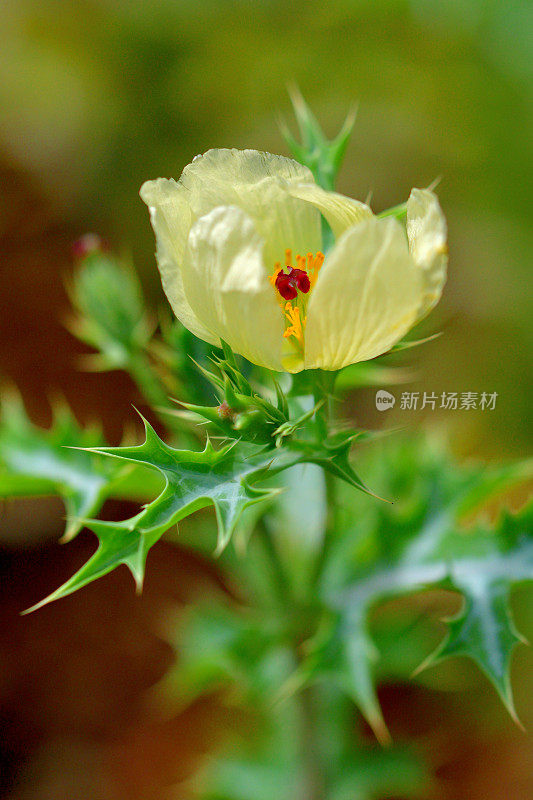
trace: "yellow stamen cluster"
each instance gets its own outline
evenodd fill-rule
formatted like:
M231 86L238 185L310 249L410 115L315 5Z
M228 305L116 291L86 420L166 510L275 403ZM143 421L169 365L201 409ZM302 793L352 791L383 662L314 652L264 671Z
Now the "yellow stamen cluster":
M274 288L276 285L276 281L278 276L281 271L282 273L282 268L279 262L276 262L273 274L269 276L269 280Z
M284 309L285 315L289 324L283 334L284 338L288 338L294 336L303 349L304 340L304 330L306 321L306 317L300 317L300 308L292 306L290 300L285 304Z
M306 258L300 255L296 255L296 260L297 268L307 272L311 285L311 290L314 286L325 257L323 253L319 251L314 257L312 253L308 253ZM284 267L282 267L280 262L276 262L274 266L274 272L268 277L271 283L275 288L277 276L283 271ZM292 252L290 248L285 251L285 268L290 269L294 268L292 262Z
M302 269L305 268L309 276L311 287L310 291L312 290L315 284L318 277L319 272L323 264L325 257L323 253L319 251L314 258L311 252L307 254L307 263L306 267L302 267Z
M273 287L277 290L277 278L285 269L289 271L295 269L305 271L309 278L310 285L309 292L301 293L293 300L285 301L278 291L278 298L288 323L283 335L286 338L294 337L299 348L303 350L306 319L304 314L309 294L315 286L319 272L323 264L325 256L320 250L315 256L309 252L306 256L296 255L296 268L292 262L292 252L289 247L285 252L285 264L283 268L280 262L275 262L273 274L268 277Z

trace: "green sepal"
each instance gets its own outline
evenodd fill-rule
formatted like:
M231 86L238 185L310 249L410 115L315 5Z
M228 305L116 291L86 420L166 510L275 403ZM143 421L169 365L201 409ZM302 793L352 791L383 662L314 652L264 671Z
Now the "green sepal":
M413 379L413 372L408 369L381 364L377 360L366 362L360 362L346 367L339 372L335 386L338 391L348 391L353 389L371 387L382 387L395 385L405 383Z
M415 340L403 340L397 343L388 351L392 353L408 349L411 349L430 342L438 338L442 335L442 332L438 332L421 339Z
M310 420L316 412L318 406L309 412L301 413L299 408L291 417L292 408L277 381L273 378L276 400L275 404L256 391L240 370L233 355L224 343L225 359L213 359L213 363L217 366L220 374L211 373L204 368L198 367L215 388L219 404L215 406L208 406L186 403L180 403L190 414L194 414L213 425L228 437L238 436L242 441L279 447L284 438L292 436Z
M309 421L313 419L316 414L324 404L326 400L322 400L310 409L297 417L283 422L274 432L276 447L280 447L282 444L284 439L287 438L293 437L296 432Z
M383 219L389 217L393 217L402 220L406 218L407 212L407 201L398 205L385 210L377 215L378 219Z
M277 407L283 417L288 419L289 415L289 407L287 398L281 387L279 383L273 375L273 381L276 393Z

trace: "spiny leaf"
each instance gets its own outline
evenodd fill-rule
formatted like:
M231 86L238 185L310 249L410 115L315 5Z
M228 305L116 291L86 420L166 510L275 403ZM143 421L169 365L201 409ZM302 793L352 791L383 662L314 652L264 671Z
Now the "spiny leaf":
M485 576L473 575L456 586L462 592L464 600L463 608L459 614L448 621L449 632L446 639L436 652L426 659L416 673L450 656L460 655L471 657L487 675L495 687L513 719L518 722L513 700L509 671L512 653L515 645L523 639L516 630L509 609L509 583L505 581L494 582Z
M533 580L533 516L530 510L517 517L515 523L524 534L520 546L507 552L501 549L496 535L483 533L472 535L449 533L454 539L459 536L470 539L469 552L446 558L424 556L420 562L401 559L393 566L383 568L361 579L335 603L339 609L344 629L342 635L344 657L350 665L352 680L345 686L379 737L383 738L371 673L373 648L367 629L367 616L372 605L387 597L397 596L433 586L452 588L462 593L465 607L450 623L449 637L421 666L418 671L450 655L465 655L476 661L493 683L512 716L516 720L509 677L509 666L514 645L522 639L515 629L509 608L509 596L512 585L525 580Z
M172 448L161 440L145 419L146 440L142 445L126 448L98 448L97 452L128 461L139 462L158 469L166 479L166 485L161 495L146 507L136 520L136 528L142 532L148 532L157 528L162 533L169 527L195 511L212 504L215 508L219 531L218 550L223 549L227 543L242 511L251 504L268 499L275 495L275 490L263 490L251 485L264 477L272 462L272 456L247 450L233 442L216 451L208 439L203 451L199 452Z
M260 448L234 440L216 451L208 438L203 451L178 450L163 442L148 422L144 419L145 441L140 445L125 447L96 447L82 452L86 455L94 454L110 456L121 461L154 468L164 477L165 485L161 494L132 519L118 523L85 522L100 538L100 547L90 561L69 581L39 605L70 593L122 564L126 564L132 572L138 585L141 585L147 551L170 527L199 509L212 505L215 509L218 531L217 555L224 550L243 512L252 505L271 501L280 490L274 488L262 488L256 483L294 465L302 463L316 463L362 491L369 491L351 468L347 458L352 436L334 449L324 450L323 443L303 442L292 448Z
M348 435L345 444L338 446L332 451L330 447L329 452L324 448L325 453L309 454L306 459L309 463L313 463L318 465L331 474L364 493L381 500L382 499L366 486L353 469L349 461L349 453L352 442L352 437Z
M103 443L100 431L80 428L70 411L65 407L56 407L52 427L48 430L41 429L33 425L28 418L20 398L13 394L2 402L0 429L0 497L56 494L63 498L67 513L67 524L64 536L65 540L73 538L83 526L79 518L98 513L104 500L111 492L115 483L124 472L124 468L110 463L93 453L69 449L74 445L90 447Z
M504 515L497 533L488 535L482 530L471 536L473 549L477 550L473 556L461 555L450 563L449 579L452 586L461 592L463 599L463 607L457 615L448 621L449 630L448 635L438 648L422 663L417 672L450 656L463 655L475 661L492 682L512 717L518 722L513 700L510 678L510 662L515 645L524 640L515 627L509 606L511 587L521 581L533 580L533 504L515 517Z
M358 608L352 607L349 614L333 613L313 639L307 642L306 655L297 671L293 673L280 693L281 699L311 683L322 682L334 684L353 700L372 728L378 740L384 745L390 743L390 738L375 691L371 665L377 658L377 652L367 630L365 605Z
M66 582L50 595L22 613L31 613L53 601L67 596L93 581L103 576L122 564L127 565L135 580L139 592L142 588L146 559L149 549L161 537L157 533L147 534L141 532L135 528L135 518L124 522L84 521L84 525L97 534L100 544L93 556Z
M530 463L486 467L473 464L460 468L451 461L444 446L412 435L409 439L383 440L380 450L368 453L365 471L394 504L367 504L358 493L342 493L336 507L336 534L324 565L320 593L335 622L311 646L307 657L289 684L295 690L305 685L307 678L336 680L354 700L382 740L387 737L374 689L375 650L368 627L369 610L386 598L404 595L432 587L443 587L463 593L465 609L452 625L450 638L423 666L440 656L461 652L475 659L494 682L507 707L513 712L508 676L509 659L518 635L508 611L508 593L516 582L532 578L533 544L531 510L514 517L504 516L496 532L486 525L464 531L461 520L506 488L524 482L531 474Z
M146 436L144 444L128 447L97 447L84 454L94 453L111 456L118 460L156 468L165 478L164 490L136 516L123 522L84 521L98 536L100 544L95 554L72 578L35 608L70 593L123 564L130 569L138 586L142 585L147 552L170 527L194 512L209 505L214 505L218 527L217 552L221 552L227 544L242 512L251 505L271 500L278 493L277 489L265 489L252 485L268 474L272 474L297 462L298 455L283 454L275 463L271 453L251 450L234 442L216 451L208 439L204 450L200 452L174 449L163 442L148 422L144 420Z

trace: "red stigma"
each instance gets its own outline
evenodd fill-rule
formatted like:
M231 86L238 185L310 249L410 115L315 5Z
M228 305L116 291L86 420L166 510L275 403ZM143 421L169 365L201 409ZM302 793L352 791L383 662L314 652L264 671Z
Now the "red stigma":
M308 275L306 271L296 268L292 268L289 276L291 279L296 281L297 287L301 292L305 294L309 292L310 288L310 280Z
M292 300L297 297L298 290L305 294L309 292L310 288L310 282L309 277L305 271L297 268L290 268L290 272L287 274L282 271L279 272L275 281L275 286L282 297L286 300Z
M293 300L297 295L296 283L287 274L280 272L276 278L275 285L281 296L286 300Z

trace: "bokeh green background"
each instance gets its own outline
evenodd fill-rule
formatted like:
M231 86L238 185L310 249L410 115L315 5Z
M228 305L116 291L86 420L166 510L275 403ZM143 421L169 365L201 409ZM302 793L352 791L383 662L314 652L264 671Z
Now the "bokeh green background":
M338 187L343 193L370 201L377 212L406 199L412 186L425 186L440 177L438 192L449 223L450 275L442 303L417 331L421 335L443 330L441 338L395 361L413 367L412 382L390 391L498 392L495 411L404 411L376 412L371 391L358 395L350 408L360 423L414 427L428 420L446 429L459 456L524 457L533 441L529 412L532 384L531 268L533 196L533 4L527 0L200 0L4 0L0 20L0 165L3 188L0 206L0 330L2 337L1 373L20 385L32 416L46 423L49 392L63 391L83 419L102 415L116 420L109 437L117 439L128 414L132 388L122 376L72 376L72 340L59 330L68 305L61 284L71 269L70 241L90 229L131 252L151 302L163 304L146 210L137 194L143 180L159 176L178 177L185 163L210 147L248 147L287 153L277 122L279 114L292 124L287 84L295 81L330 135L335 133L353 101L359 105L357 122ZM462 786L471 798L527 797L532 783L524 784L531 744L507 720L485 682L471 702L484 704L491 744L470 742ZM130 584L99 583L79 600L94 630L93 651L103 647L98 617L110 596L129 615ZM94 683L95 706L82 706L80 728L99 731L107 718L111 738L128 717L116 708L119 683L116 674L112 698ZM44 618L52 627L41 634L48 644L52 631L63 630L65 653L85 631L73 600ZM59 741L66 755L45 762L74 770L72 780L92 794L90 750ZM24 530L60 528L60 510L30 509ZM517 706L526 708L531 658L521 650L517 657ZM71 574L73 566L53 549L37 555L28 570L37 582L44 562ZM18 798L73 797L52 779ZM17 712L27 703L25 737L32 724L31 693L13 694ZM143 761L146 747L134 735L129 750L110 750L110 759L131 752ZM126 653L133 647L123 618L116 619L117 640ZM162 556L153 573L166 586L174 583ZM25 584L26 562L10 555L6 562ZM501 783L499 771L516 769L522 784ZM123 796L136 797L137 767L131 767L131 788ZM34 594L10 608L13 615L35 600ZM425 710L438 726L441 707ZM49 678L43 693L53 699L54 680ZM39 596L59 583L54 573ZM410 721L411 699L404 700L403 715ZM452 799L457 775L447 775ZM95 666L78 654L86 673ZM39 637L39 622L31 623L32 636ZM521 620L526 619L526 600L521 599ZM79 706L72 704L73 720L80 717ZM29 629L17 626L22 642ZM166 732L162 748L175 740ZM23 646L13 649L15 665ZM158 764L160 749L150 751ZM131 622L137 632L145 623Z

